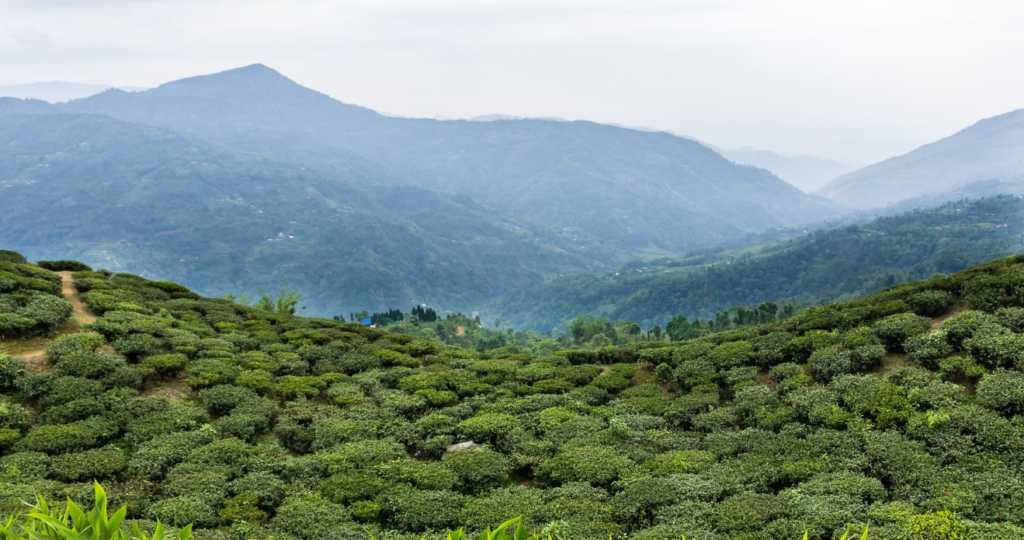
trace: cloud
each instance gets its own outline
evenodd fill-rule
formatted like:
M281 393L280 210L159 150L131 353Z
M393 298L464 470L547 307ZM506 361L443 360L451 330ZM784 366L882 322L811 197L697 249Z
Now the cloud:
M176 78L256 62L268 63L296 80L345 100L403 115L469 116L491 113L582 118L671 129L726 146L752 145L780 150L810 152L852 161L874 160L951 132L983 116L1023 106L1024 75L1016 66L1024 51L1018 28L1024 27L1024 3L1000 0L955 1L725 0L528 0L506 1L439 0L279 1L202 0L154 1L125 0L47 1L0 0L0 65L0 84L54 79L145 86Z

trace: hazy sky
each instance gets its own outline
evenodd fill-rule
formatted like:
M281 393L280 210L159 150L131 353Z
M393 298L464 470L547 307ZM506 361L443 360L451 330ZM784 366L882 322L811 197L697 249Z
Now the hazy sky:
M459 117L493 113L579 118L672 130L724 146L750 145L781 151L811 153L859 163L882 158L956 131L980 118L1024 107L1024 2L1017 0L520 0L498 1L440 0L295 1L223 0L0 0L0 85L54 79L141 86L256 62L266 63L298 81L346 101L401 115Z

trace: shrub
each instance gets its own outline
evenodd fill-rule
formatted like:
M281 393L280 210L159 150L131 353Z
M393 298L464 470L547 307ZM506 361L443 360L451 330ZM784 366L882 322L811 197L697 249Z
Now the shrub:
M889 316L878 321L873 325L872 330L875 336L881 341L888 351L895 352L903 352L903 344L908 338L925 333L930 329L931 323L928 318L919 316L912 313L902 313Z
M368 522L377 521L381 513L381 506L378 502L364 500L354 502L349 508L350 512L354 520L361 522Z
M846 350L833 346L815 351L811 356L809 365L811 372L818 381L827 382L838 375L861 372L877 365L885 353L885 349L877 345L865 345L852 350Z
M541 463L538 473L542 476L559 483L582 481L588 482L594 485L607 485L619 478L633 464L631 460L612 448L602 447L584 447L565 448L553 457Z
M188 363L188 359L184 354L178 353L168 353L148 356L142 359L141 364L147 371L164 376L178 374Z
M350 517L346 507L330 502L315 494L304 493L288 496L277 510L276 516L272 520L273 526L278 529L304 540L319 540L331 537L331 533L336 531L340 522L347 521Z
M483 413L469 418L461 422L458 426L459 431L465 436L477 442L496 442L503 440L505 436L518 428L519 422L514 416L502 413Z
M947 340L956 350L961 350L965 341L976 335L992 335L1010 332L1001 325L996 317L986 312L971 310L965 310L947 319L941 324L940 329L944 331Z
M73 272L88 271L92 270L89 266L79 261L67 260L40 260L35 264L38 266L45 269L57 272L62 271L69 271Z
M708 359L714 364L716 368L721 369L739 366L748 363L754 355L754 350L751 343L744 340L725 342L717 346L708 353Z
M50 294L39 292L25 293L27 300L12 312L0 312L0 338L18 338L34 335L51 333L69 319L73 312L71 304L62 298Z
M15 388L17 382L24 374L24 367L20 362L3 353L0 353L0 391L9 392Z
M56 363L65 359L81 355L87 355L96 351L99 347L103 346L106 342L103 336L94 332L82 332L78 333L65 334L54 339L47 347L47 355L51 362Z
M991 409L996 410L1008 415L1024 413L1024 373L1015 371L999 370L982 377L976 388L978 402L982 405Z
M203 388L220 384L227 384L232 382L238 376L239 371L238 367L227 361L221 359L203 358L190 363L186 369L187 377L186 381L188 385L194 388Z
M324 480L320 488L321 492L331 501L342 504L348 504L360 500L374 499L394 484L379 476L375 471L361 470L353 470L335 474Z
M404 446L392 440L361 440L342 444L336 447L332 451L320 454L321 460L328 466L328 470L332 473L362 468L368 468L383 463L406 457L407 453Z
M172 466L183 461L197 448L212 441L214 434L211 429L201 429L196 431L171 433L160 435L142 444L131 457L129 461L129 467L132 472L154 479L161 479Z
M218 515L222 523L229 524L240 522L255 524L265 522L268 516L257 504L259 497L252 494L241 494L227 500Z
M455 492L436 490L421 490L413 488L393 489L383 497L383 507L390 517L389 521L399 529L407 531L417 531L443 530L456 526L462 514L465 497Z
M980 364L990 368L1002 367L1006 368L1015 367L1024 367L1024 335L999 332L985 332L976 332L971 338L964 341L963 346Z
M0 263L4 263L25 264L28 262L24 256L17 252L9 250L0 250Z
M208 527L216 525L218 517L212 506L200 500L187 496L185 497L173 497L159 500L148 508L147 515L152 519L175 526L185 526L191 524L197 527Z
M119 353L133 359L137 359L145 356L158 354L165 351L166 345L163 340L155 336L144 333L133 333L123 337L116 339L112 342L112 347Z
M947 511L939 511L931 513L915 515L908 518L904 525L906 537L911 540L946 539L954 540L972 538L968 527L961 519L951 512Z
M680 473L696 473L705 471L708 467L716 461L714 456L711 452L700 450L676 450L655 455L643 463L644 467L656 475L668 475Z
M202 389L199 393L199 397L203 404L208 408L210 412L216 415L223 415L227 414L244 403L256 399L257 395L250 389L238 386L227 384Z
M255 494L258 498L258 503L261 508L270 509L274 508L283 498L285 485L283 481L275 475L266 471L259 471L247 474L235 480L229 484L230 492L237 495L248 494Z
M19 404L9 402L0 398L0 427L8 428L21 429L28 426L29 422L29 412L27 408Z
M17 480L40 479L44 477L49 473L51 458L47 455L40 452L27 451L9 454L0 458L0 478L7 480Z
M935 317L945 313L953 306L953 297L949 292L942 290L926 290L912 295L906 300L916 314L931 317Z
M480 496L467 499L459 522L472 530L481 530L494 524L503 522L510 516L516 516L521 519L525 527L531 528L538 523L544 510L543 491L538 489L521 486L512 486L493 490Z
M720 530L728 532L734 535L743 531L755 531L761 528L769 522L784 516L787 511L786 503L782 498L768 494L748 493L734 496L726 499L714 507L714 522Z
M65 454L53 457L51 464L52 475L66 481L97 480L103 480L120 475L127 468L127 459L124 451L116 447L109 446L103 448L88 450L82 452Z
M98 417L94 417L87 420L66 424L38 426L29 431L22 440L15 445L16 450L27 451L35 451L53 454L86 450L98 444L102 439L111 434L111 426L109 422ZM116 433L116 425L112 428Z
M446 453L443 458L443 463L455 473L465 489L472 492L478 492L501 485L508 481L511 464L506 456L488 448L484 447Z
M954 349L947 339L947 335L944 330L938 329L925 334L921 334L910 338L905 342L904 347L908 355L908 358L914 361L919 362L929 367L934 367L938 360L954 353Z
M449 490L455 487L460 481L460 476L450 467L450 463L441 463L430 461L423 461L411 459L402 459L379 465L376 470L384 478L392 482L410 484L420 489L435 490ZM507 462L498 462L499 467L503 465L507 466ZM463 461L463 467L469 464Z

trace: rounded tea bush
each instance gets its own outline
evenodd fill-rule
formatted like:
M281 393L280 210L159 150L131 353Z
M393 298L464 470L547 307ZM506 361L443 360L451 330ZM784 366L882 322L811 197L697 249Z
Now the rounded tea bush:
M984 406L1008 415L1024 413L1024 373L1016 371L998 370L982 377L977 386L976 392L978 403Z

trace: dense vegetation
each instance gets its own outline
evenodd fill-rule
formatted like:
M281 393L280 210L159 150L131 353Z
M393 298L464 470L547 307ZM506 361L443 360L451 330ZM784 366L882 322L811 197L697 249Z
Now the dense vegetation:
M301 291L307 311L322 313L425 302L457 308L563 272L602 267L555 235L532 233L471 203L413 188L360 186L369 180L355 172L343 175L318 175L294 166L237 154L173 133L89 115L0 115L0 241L37 258L77 257L105 267L131 268L134 272L187 282L212 295L247 293L251 297L291 290Z
M677 315L693 318L714 319L717 311L737 305L751 305L767 301L812 304L839 300L873 292L897 283L960 270L979 263L1016 252L1024 245L1024 200L1012 195L955 202L931 209L914 211L832 229L825 229L758 249L720 255L717 261L633 265L611 274L572 276L512 295L498 309L512 325L547 329L558 327L582 313L615 320L633 320L645 327L664 324Z
M42 365L0 355L0 511L17 512L36 495L91 504L94 479L106 484L116 505L128 503L127 521L144 529L157 520L175 527L194 523L198 539L412 538L462 525L475 531L519 515L530 528L561 540L624 535L639 539L687 538L824 538L868 525L876 538L1019 538L1024 532L1024 423L1024 256L996 262L955 275L900 286L858 301L810 309L785 321L736 329L695 339L528 355L499 350L484 354L356 324L300 317L198 296L176 284L88 270L73 274L81 298L100 318L82 332L56 335ZM44 269L9 263L44 276Z
M60 295L61 281L58 276L39 267L26 264L23 257L8 251L0 251L0 340L35 336L52 332L68 320L72 312L72 306Z

